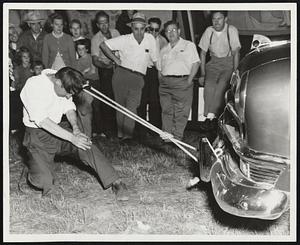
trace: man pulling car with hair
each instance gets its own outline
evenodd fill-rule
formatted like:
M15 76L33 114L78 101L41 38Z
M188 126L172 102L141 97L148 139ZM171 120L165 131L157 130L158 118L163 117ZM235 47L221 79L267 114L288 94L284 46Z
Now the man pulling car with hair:
M34 186L42 190L44 196L53 193L56 189L54 184L55 176L55 172L53 168L55 154L61 154L72 153L80 159L84 164L88 165L94 169L103 185L104 189L111 187L118 200L128 200L127 189L110 163L95 145L93 145L90 139L85 132L85 127L76 113L76 107L72 100L72 96L80 92L85 81L81 73L70 67L65 67L56 72L49 69L43 70L41 75L29 78L21 92L20 96L24 106L23 113L23 122L26 128L23 144L27 147L29 160L28 163L28 181ZM70 124L61 120L64 113Z

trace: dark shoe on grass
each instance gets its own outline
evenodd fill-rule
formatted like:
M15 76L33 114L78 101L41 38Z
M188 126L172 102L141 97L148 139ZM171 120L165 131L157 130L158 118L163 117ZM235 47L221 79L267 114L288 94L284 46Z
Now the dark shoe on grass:
M136 139L135 139L131 137L123 137L120 141L121 144L132 145L138 144L137 143Z
M129 199L129 195L126 185L122 182L117 182L113 184L112 185L112 190L116 197L117 201L128 201Z

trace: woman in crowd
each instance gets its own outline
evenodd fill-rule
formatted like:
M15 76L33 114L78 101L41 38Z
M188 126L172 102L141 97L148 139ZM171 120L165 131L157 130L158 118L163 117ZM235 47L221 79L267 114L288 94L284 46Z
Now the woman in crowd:
M51 17L51 24L53 31L45 36L44 43L43 42L42 60L45 67L57 70L66 66L69 66L75 68L76 64L76 55L73 40L71 36L63 32L63 18L59 13L54 13Z

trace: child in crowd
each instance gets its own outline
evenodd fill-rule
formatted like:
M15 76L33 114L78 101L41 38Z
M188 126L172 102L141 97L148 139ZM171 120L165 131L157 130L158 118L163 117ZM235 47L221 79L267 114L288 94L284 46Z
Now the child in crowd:
M31 67L33 75L35 76L40 75L43 69L45 69L45 67L42 62L43 61L37 60L33 62Z
M21 47L18 53L19 65L14 68L14 75L15 81L13 81L12 87L19 91L23 88L27 79L32 76L31 65L31 55L28 49L24 47Z
M82 33L82 26L80 20L76 19L73 19L70 23L70 31L72 35L73 40L75 44L75 48L76 46L77 41L84 39L86 39L88 42L88 53L90 53L91 41L83 36ZM79 57L77 51L76 54L76 59L80 58Z
M92 60L91 54L88 53L88 46L89 44L87 40L85 39L81 39L76 42L76 49L78 53L79 57L79 58L77 61L77 70L81 72L87 80L88 79L92 81L97 80L98 80L98 72L96 71L96 67L93 65Z
M76 64L75 48L73 42L73 40L71 36L63 32L63 18L59 13L55 13L50 17L52 22L51 25L53 29L52 33L47 34L44 39L43 45L42 58L43 63L47 69L48 68L58 70L66 66L69 66L75 68Z

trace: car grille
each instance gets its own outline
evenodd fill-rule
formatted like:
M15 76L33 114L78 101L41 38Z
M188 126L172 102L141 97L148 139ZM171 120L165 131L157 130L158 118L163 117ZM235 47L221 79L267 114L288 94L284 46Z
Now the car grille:
M249 164L248 170L249 168L248 177L251 179L256 182L262 182L274 185L277 181L282 172L284 171L286 166L284 164L274 163L270 164L269 162L257 161L249 161L249 159L247 159L247 163Z

